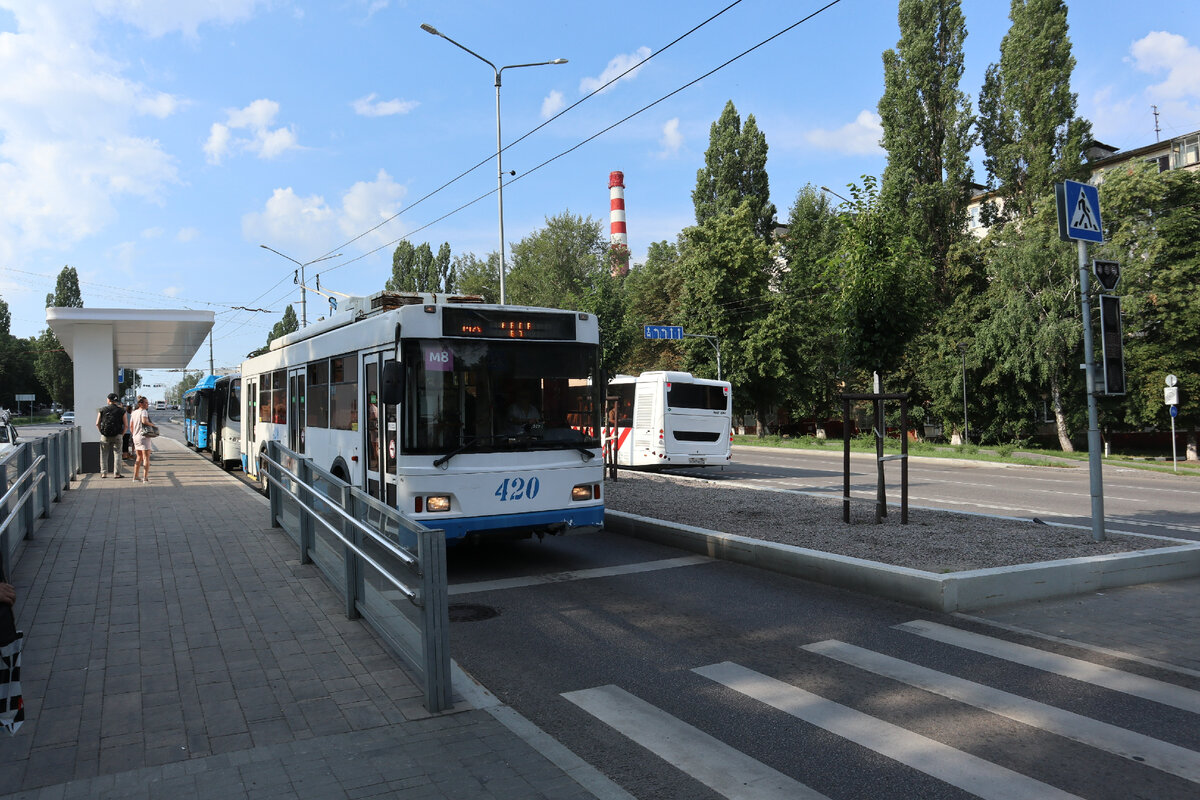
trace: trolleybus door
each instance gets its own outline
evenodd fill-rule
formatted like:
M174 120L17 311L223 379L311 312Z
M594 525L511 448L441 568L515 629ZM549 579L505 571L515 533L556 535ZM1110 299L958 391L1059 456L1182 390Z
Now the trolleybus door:
M305 435L306 413L305 399L306 383L306 371L304 367L288 371L288 407L287 414L288 448L297 453L305 453Z
M258 469L256 444L257 438L257 426L260 417L258 407L259 399L257 378L247 379L245 396L246 402L246 408L243 417L243 437L245 444L243 451L246 457L245 470L251 474L257 474Z
M395 506L397 499L396 476L397 435L396 406L382 403L380 382L382 366L395 360L390 351L363 354L362 368L364 395L362 404L364 425L364 449L366 456L367 491L372 496L384 501L390 506Z

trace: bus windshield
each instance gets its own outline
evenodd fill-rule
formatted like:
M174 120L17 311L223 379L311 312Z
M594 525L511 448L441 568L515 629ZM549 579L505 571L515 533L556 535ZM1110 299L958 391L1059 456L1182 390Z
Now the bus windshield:
M406 376L406 398L401 410L403 417L401 443L403 453L443 455L451 451L494 452L536 449L599 448L599 348L593 344L491 340L420 339L404 341L402 355Z

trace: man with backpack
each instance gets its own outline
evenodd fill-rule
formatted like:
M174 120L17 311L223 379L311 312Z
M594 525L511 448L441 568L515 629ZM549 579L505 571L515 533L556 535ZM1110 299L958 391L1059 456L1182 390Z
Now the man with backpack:
M108 464L111 459L115 479L123 478L121 452L123 435L127 427L126 409L119 403L119 396L111 392L107 397L107 405L98 410L96 425L101 436L100 461L100 478L108 478Z

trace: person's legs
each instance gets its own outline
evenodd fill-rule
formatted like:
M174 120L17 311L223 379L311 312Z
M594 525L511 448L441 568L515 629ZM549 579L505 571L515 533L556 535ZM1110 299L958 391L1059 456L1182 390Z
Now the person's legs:
M119 465L119 459L113 451L112 441L110 437L102 434L100 438L100 478L108 478L108 464L111 458L114 462L114 467Z
M103 437L107 443L108 447L112 454L113 468L114 478L123 478L123 464L121 454L121 448L122 438L121 434L108 437Z
M146 450L139 453L143 456L143 483L148 483L149 479L148 475L151 457L151 450Z
M133 477L135 481L139 481L139 473L143 465L143 454L147 452L139 449L135 451L135 461Z

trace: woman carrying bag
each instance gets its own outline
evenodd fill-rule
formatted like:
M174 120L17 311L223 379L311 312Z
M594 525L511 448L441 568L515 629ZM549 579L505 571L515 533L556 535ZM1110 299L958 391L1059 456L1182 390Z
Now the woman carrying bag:
M136 409L130 417L130 429L135 449L136 458L133 479L136 483L139 479L139 469L142 474L141 483L149 483L148 473L150 464L151 444L151 439L160 434L156 425L148 417L148 399L142 396L137 399Z

